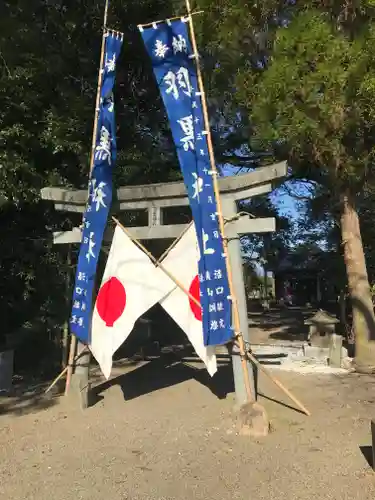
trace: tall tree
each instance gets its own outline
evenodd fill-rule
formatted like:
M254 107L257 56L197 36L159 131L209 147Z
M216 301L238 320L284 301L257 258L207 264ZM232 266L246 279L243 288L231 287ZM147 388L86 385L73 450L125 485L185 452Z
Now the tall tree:
M356 336L356 366L359 371L375 371L375 320L359 223L358 198L366 186L374 181L375 83L375 58L373 50L375 30L374 2L354 1L296 2L296 7L270 0L263 2L226 2L220 16L214 17L219 38L212 43L218 54L229 54L218 73L228 74L228 68L232 68L230 84L235 91L235 98L247 111L253 126L252 143L258 147L273 151L274 156L288 159L294 178L309 179L326 187L329 193L339 200L341 234L349 288L353 309L353 320ZM234 61L238 61L238 70L233 74ZM215 13L219 7L216 2L211 11ZM227 32L227 38L221 35L224 28Z

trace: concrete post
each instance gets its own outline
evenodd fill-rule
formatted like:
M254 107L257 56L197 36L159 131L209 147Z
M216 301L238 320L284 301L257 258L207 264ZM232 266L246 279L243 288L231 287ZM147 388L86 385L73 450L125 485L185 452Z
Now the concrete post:
M89 370L91 355L90 351L87 348L84 353L77 359L73 376L72 377L72 392L78 396L80 403L81 409L86 409L89 405ZM77 347L77 354L81 353L85 346L78 340Z
M334 333L330 335L329 354L329 364L330 366L339 368L341 367L342 355L342 336Z
M233 283L239 308L240 322L241 329L245 342L249 342L247 303L245 291L245 286L243 274L243 269L239 234L237 236L228 240L228 246L229 256L231 264L233 276ZM241 406L247 402L247 397L242 368L238 348L234 347L232 351L232 357L233 371L236 399L236 403ZM225 218L229 219L237 214L237 205L235 199L222 198L222 204L223 214ZM256 386L255 382L256 372L256 368L248 361L249 378L252 391L256 399Z
M163 224L162 218L163 220L161 207L153 205L150 205L148 212L148 227L159 226Z

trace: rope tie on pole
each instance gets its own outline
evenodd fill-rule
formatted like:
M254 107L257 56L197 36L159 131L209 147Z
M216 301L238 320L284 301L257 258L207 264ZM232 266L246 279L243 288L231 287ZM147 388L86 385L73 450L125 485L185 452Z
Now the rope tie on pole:
M241 211L229 218L224 217L224 222L225 224L229 223L233 221L239 220L240 217L245 216L249 217L250 218L256 218L255 215L252 214L247 212Z

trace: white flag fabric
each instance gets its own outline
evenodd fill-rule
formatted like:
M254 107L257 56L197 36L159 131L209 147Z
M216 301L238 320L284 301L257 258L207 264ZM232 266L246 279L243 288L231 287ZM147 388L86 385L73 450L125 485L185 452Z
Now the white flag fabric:
M205 364L211 377L217 370L215 350L214 346L204 346L203 338L202 315L201 308L185 293L178 286L174 285L173 290L166 295L160 302L162 306L186 334L193 346L197 354ZM199 251L194 224L192 225L162 262L163 266L181 283L186 290L199 301L200 297L200 293L198 272Z
M98 362L104 375L108 379L111 372L113 355L130 334L137 319L161 299L176 286L165 273L160 274L160 269L156 268L147 255L135 245L119 226L117 226L114 235L105 270L93 313L90 350Z

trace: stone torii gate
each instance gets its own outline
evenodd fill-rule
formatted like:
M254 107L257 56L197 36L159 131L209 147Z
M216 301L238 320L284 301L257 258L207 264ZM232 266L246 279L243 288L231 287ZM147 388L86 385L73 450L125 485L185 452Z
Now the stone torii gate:
M238 214L238 202L272 191L272 181L283 178L287 172L286 161L255 170L246 174L219 178L223 215L226 221L225 236L228 240L229 256L233 271L233 282L239 309L241 329L245 342L249 342L247 303L243 275L240 236L247 234L271 232L275 231L275 218L251 218L247 215ZM177 239L188 224L163 224L163 212L170 207L187 207L189 202L183 181L156 184L120 187L117 191L117 198L111 210L116 213L146 210L148 215L148 225L127 228L132 236L140 240ZM87 197L87 190L71 190L54 187L46 187L41 190L42 200L53 201L55 209L59 211L84 213ZM241 405L247 402L247 398L240 357L237 348L233 347L232 354L233 371L237 404ZM81 231L78 227L71 230L53 233L54 244L79 244L81 240ZM82 399L87 402L89 356L78 366L76 372L81 390L85 388L86 397ZM250 385L255 395L254 370L249 364ZM104 241L111 241L114 229L109 227L104 234Z

